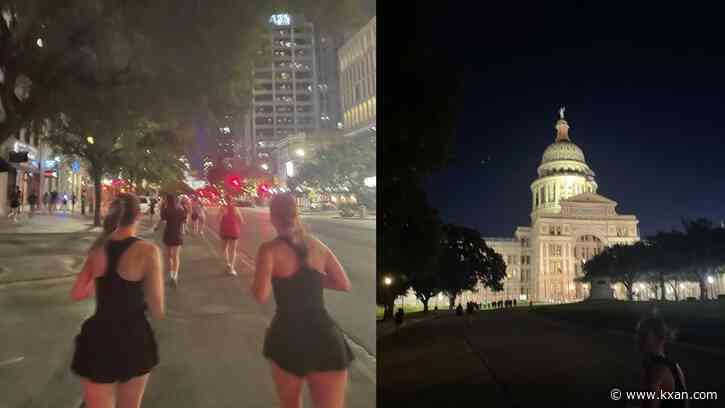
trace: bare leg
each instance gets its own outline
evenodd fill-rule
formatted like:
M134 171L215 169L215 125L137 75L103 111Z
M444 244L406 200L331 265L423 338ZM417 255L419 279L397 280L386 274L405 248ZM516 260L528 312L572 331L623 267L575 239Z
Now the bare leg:
M114 408L114 384L98 384L85 379L81 379L84 390L84 399L86 408Z
M174 254L175 270L175 275L178 279L178 277L180 266L180 258L181 246L175 246Z
M278 395L281 404L281 408L302 408L302 392L303 379L286 372L273 362L271 362L272 372L273 378L275 382Z
M231 240L230 242L229 240L229 245L231 254L230 259L231 257L231 262L229 263L231 266L233 271L235 266L236 256L237 240Z
M222 240L222 251L224 256L225 264L228 268L230 264L229 263L229 241L227 240Z
M140 408L146 384L151 373L136 377L124 383L119 383L117 387L117 396L116 400L117 404L117 408Z
M308 381L311 397L316 408L344 408L345 396L348 373L346 369L339 371L335 371L317 372L309 374L306 378Z

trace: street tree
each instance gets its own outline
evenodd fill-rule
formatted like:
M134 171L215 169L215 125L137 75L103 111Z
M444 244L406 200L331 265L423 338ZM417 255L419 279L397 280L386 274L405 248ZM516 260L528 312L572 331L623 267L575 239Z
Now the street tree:
M365 186L364 181L365 177L374 175L376 170L376 137L372 135L361 135L352 137L341 142L330 144L315 151L314 156L307 160L300 166L297 176L293 177L288 183L293 190L300 186L304 188L311 188L319 191L327 189L333 191L346 190L356 195L359 201L368 206L374 207L374 189Z
M386 196L386 209L391 211L384 211L380 217L379 226L386 233L381 235L376 269L377 283L376 299L378 305L384 306L385 310L384 318L392 317L395 298L405 295L410 287L410 278L413 274L425 271L429 264L433 262L440 246L441 231L437 212L427 204L426 195L420 188L412 184L403 190L391 191ZM385 277L393 281L392 285L385 285Z
M443 238L441 242L440 269L440 280L442 289L449 299L449 306L452 310L456 298L464 291L476 291L481 287L486 287L500 291L503 287L502 281L505 277L506 266L501 256L486 245L479 232L474 229L448 224L443 226Z
M409 282L411 288L414 292L416 296L423 304L423 312L427 313L429 309L429 301L442 291L440 275L440 267L438 263L439 259L436 258L434 261L421 269L411 274Z

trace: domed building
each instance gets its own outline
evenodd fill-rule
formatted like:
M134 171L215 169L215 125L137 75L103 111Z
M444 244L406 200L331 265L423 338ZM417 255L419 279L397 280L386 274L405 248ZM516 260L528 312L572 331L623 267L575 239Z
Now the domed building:
M502 292L493 292L487 289L464 296L470 300L484 302L509 299L542 302L565 302L583 299L589 296L589 287L575 279L583 275L582 264L607 246L618 244L631 244L639 240L638 221L634 215L619 215L616 211L617 202L598 194L594 171L587 164L583 150L571 140L569 134L570 127L564 116L563 107L556 125L556 139L545 150L537 170L538 176L531 184L531 226L521 226L516 229L513 238L484 238L487 244L502 255L507 265L507 275Z

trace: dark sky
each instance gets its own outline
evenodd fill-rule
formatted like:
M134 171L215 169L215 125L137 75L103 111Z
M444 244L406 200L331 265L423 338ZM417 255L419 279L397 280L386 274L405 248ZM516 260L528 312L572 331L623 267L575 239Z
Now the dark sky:
M719 223L725 216L725 43L717 21L709 21L707 16L722 15L720 10L690 9L680 2L680 8L640 10L614 7L595 9L542 7L534 9L521 3L518 10L437 10L439 43L455 49L456 62L466 66L465 93L457 102L462 108L457 124L453 164L428 179L426 187L432 205L439 210L443 221L476 227L484 236L511 236L517 225L530 225L531 196L530 187L545 148L554 141L558 108L564 104L572 141L582 149L599 185L597 192L618 202L618 213L638 216L642 236L679 226L681 217L708 217Z

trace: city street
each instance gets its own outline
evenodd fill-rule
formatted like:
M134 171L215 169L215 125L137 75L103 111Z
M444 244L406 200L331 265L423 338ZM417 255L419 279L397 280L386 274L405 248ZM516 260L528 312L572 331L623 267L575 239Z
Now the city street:
M159 344L161 362L151 376L144 399L144 406L155 407L262 407L277 406L276 394L267 363L261 354L264 332L274 311L273 301L259 307L248 292L253 272L250 256L241 255L237 268L239 277L224 276L218 241L212 233L203 238L187 235L182 254L179 289L167 288L167 318L152 322ZM0 408L21 407L79 407L81 403L80 381L69 370L74 338L83 320L93 313L93 299L72 303L69 298L74 273L79 272L84 252L98 234L90 226L90 220L61 215L37 217L26 224L0 224L0 255L4 262L0 274L0 345ZM351 367L347 407L369 407L375 404L375 357L365 343L376 333L371 313L363 308L365 299L372 310L375 229L363 227L364 219L355 228L337 224L335 220L309 222L310 229L337 252L353 280L353 293L333 297L330 290L326 294L329 310L352 339L352 347L357 358ZM248 220L246 233L265 233L264 211L251 210L243 212ZM161 232L152 233L150 221L146 220L141 224L139 236L159 242ZM246 239L243 249L252 254L264 236ZM337 242L358 236L368 237L349 242ZM370 273L367 286L361 273ZM359 262L351 261L359 251ZM311 405L305 390L306 407ZM345 318L360 314L359 320ZM370 320L369 329L362 323ZM367 239L369 249L363 246Z

